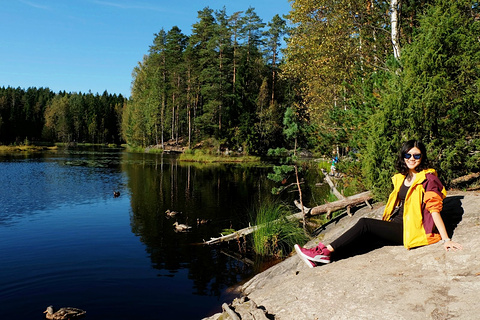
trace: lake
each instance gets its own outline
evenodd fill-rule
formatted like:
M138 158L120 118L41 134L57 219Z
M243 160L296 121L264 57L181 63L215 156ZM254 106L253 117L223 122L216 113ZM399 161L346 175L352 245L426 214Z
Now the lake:
M265 177L272 171L271 165L248 165L226 164L207 165L180 162L175 155L126 153L122 149L102 148L78 148L39 153L9 155L0 153L0 319L43 319L43 312L48 305L78 307L87 311L87 319L200 319L221 311L221 304L237 297L233 288L261 270L263 264L247 265L225 253L238 248L237 243L207 246L202 244L204 240L219 236L223 229L246 227L251 219L252 208L275 196L270 193L274 183ZM306 185L306 201L320 198L323 189ZM175 221L193 226L189 233L176 232L173 225ZM291 205L296 193L284 193L276 197ZM169 217L164 213L168 210L179 212L175 217ZM120 191L120 197L113 197L114 191ZM206 224L196 224L200 220L207 220Z

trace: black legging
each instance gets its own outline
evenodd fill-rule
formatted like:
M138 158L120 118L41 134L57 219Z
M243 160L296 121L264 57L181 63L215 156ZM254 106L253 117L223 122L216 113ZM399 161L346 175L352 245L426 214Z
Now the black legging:
M385 240L393 244L403 244L403 224L401 223L390 222L376 219L366 218L361 218L355 225L330 244L335 251L352 243L364 235L372 235L380 239Z

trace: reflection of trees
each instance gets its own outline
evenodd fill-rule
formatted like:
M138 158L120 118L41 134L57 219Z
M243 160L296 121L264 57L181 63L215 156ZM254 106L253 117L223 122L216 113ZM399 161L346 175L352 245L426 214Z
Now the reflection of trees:
M249 270L244 268L242 264L218 252L215 247L207 247L198 244L218 234L226 227L242 227L249 222L248 212L254 203L259 203L261 198L270 195L271 184L266 178L267 168L243 167L231 165L202 166L179 163L176 158L159 155L131 155L126 155L129 161L124 161L123 168L128 177L128 186L130 190L132 211L131 222L132 229L145 245L155 269L167 271L159 274L163 276L171 276L182 268L189 268L189 277L194 283L196 294L205 295L219 295L224 287L236 284ZM174 233L173 223L176 221L194 226L190 233ZM164 213L167 209L183 212L177 217L169 219ZM210 224L197 226L197 218L211 220Z
M205 165L180 163L175 157L160 155L128 154L129 161L123 161L123 171L128 175L128 186L130 190L132 211L131 224L133 232L139 236L150 256L154 268L160 270L159 276L173 276L179 269L188 268L188 276L194 283L195 294L219 296L225 287L236 284L253 271L248 268L241 263L222 254L214 247L207 247L199 244L213 236L217 236L226 228L244 228L250 220L249 213L263 201L271 195L272 182L265 177L272 170L267 167L231 165ZM174 233L173 224L177 219L179 223L186 223L194 226L190 233ZM168 219L165 214L166 209L182 212L178 217ZM287 193L280 195L291 204L296 194ZM197 218L211 220L210 224L197 226Z
M193 258L189 266L189 278L193 280L194 284L195 294L219 296L224 288L238 283L244 278L250 275L252 271L252 268L246 266L230 258L216 250L209 247L202 247L201 250L196 250ZM205 255L209 257L208 259L204 259Z

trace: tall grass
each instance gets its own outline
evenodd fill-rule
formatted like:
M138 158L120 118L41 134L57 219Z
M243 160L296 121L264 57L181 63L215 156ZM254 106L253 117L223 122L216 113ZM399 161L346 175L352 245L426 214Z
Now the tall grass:
M248 156L244 155L238 156L230 155L212 154L207 151L203 150L187 150L186 152L180 155L179 159L182 161L197 162L210 163L219 162L223 163L230 162L242 163L251 162L259 162L261 158L254 156Z
M254 224L260 227L253 233L253 249L258 255L265 256L271 256L279 258L287 256L292 250L295 243L302 243L307 242L308 238L298 221L294 220L289 220L285 217L291 214L287 206L273 202L265 202L256 210L255 215Z

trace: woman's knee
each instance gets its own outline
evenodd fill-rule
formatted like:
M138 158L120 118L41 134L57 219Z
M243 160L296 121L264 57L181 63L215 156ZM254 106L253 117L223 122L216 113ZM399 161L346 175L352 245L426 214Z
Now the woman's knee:
M357 223L358 224L364 226L368 225L369 224L369 220L372 220L369 218L363 217L359 219Z

